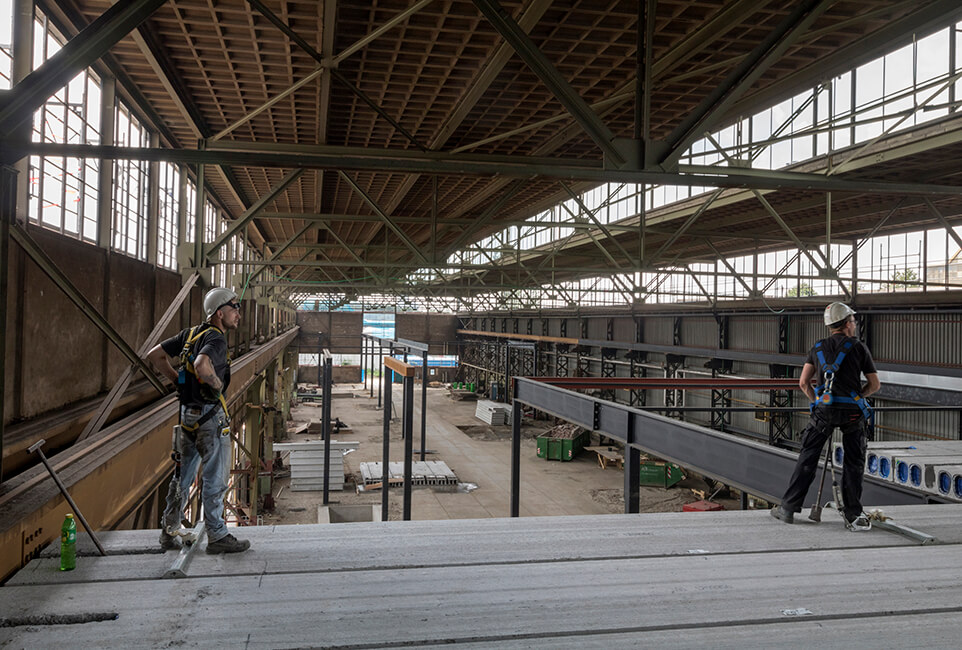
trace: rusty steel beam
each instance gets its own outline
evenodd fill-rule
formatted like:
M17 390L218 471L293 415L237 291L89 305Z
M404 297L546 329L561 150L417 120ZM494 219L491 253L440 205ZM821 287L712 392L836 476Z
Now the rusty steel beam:
M528 379L568 389L577 388L584 389L605 388L628 389L653 389L666 388L699 389L727 388L734 389L791 390L800 388L798 379L771 379L767 378L751 379L720 378L660 378L656 377L640 378L602 378L580 377L528 377Z
M83 510L95 530L108 530L119 526L172 471L170 460L170 433L178 418L178 405L176 396L166 396L134 414L104 429L99 437L90 438L51 458L52 464L77 503ZM0 581L5 580L59 535L59 529L67 503L45 469L37 466L0 485ZM232 363L232 383L227 396L229 405L243 399L245 387L254 376L265 371L271 362L283 354L298 333L298 328L294 327Z

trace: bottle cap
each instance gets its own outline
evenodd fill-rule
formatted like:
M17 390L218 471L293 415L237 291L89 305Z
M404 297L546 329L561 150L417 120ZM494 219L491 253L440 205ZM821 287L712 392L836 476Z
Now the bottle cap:
M73 518L73 514L68 513L67 515L66 513L66 518Z

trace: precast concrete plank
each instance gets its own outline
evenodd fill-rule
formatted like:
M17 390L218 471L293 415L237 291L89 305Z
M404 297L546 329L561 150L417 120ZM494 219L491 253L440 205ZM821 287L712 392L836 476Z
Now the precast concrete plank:
M180 641L222 647L371 646L499 640L518 636L575 635L757 625L780 625L804 612L821 621L868 617L878 619L872 641L885 643L887 627L901 625L908 617L938 612L956 616L962 609L957 600L962 574L956 545L660 557L635 559L311 573L13 587L0 588L0 608L8 626L0 628L0 644L31 647L57 646L67 633L73 646L132 646ZM30 624L30 616L99 615L117 613L117 619L71 626ZM809 645L807 637L794 637L793 642Z
M453 520L416 524L412 522L356 523L348 530L328 525L245 527L236 533L252 541L253 550L226 560L197 553L190 574L195 576L227 574L232 575L354 569L547 561L759 551L768 549L795 550L910 545L914 542L883 530L857 535L843 529L840 520L827 511L825 521L817 526L807 519L791 528L769 519L763 511L718 513L680 513L487 520ZM101 536L109 557L99 557L86 534L78 536L78 567L71 575L59 572L59 545L54 543L12 579L9 584L32 584L68 581L120 580L161 576L177 553L158 554L157 531L106 531ZM962 543L961 507L945 505L892 507L884 510L902 524L932 534L942 543ZM524 544L504 544L505 535L523 537ZM747 536L743 530L750 525L754 532Z
M235 534L251 540L252 550L212 568L210 556L195 557L190 570L191 575L241 574L454 565L640 557L650 557L785 550L804 551L818 549L899 546L912 546L916 543L899 535L879 530L856 534L845 529L840 518L826 516L821 525L808 522L789 526L771 518L766 511L551 517L504 519L450 520L426 522L357 522L346 529L337 525L310 525L243 528Z
M457 647L469 650L490 648L494 642L500 650L605 650L621 648L711 648L715 650L741 650L808 647L824 649L877 649L881 647L900 648L924 647L930 650L957 650L962 629L962 612L938 612L936 613L888 616L883 615L852 619L805 616L787 617L784 621L749 624L679 628L668 624L665 629L647 629L636 631L599 632L594 630L581 634L548 634L518 638L503 637L499 639L459 643ZM430 644L417 646L426 650L450 648L450 644Z
M155 551L159 548L159 529L147 529L145 530L104 531L95 531L98 539L108 554L132 554ZM88 534L81 529L77 535L77 554L98 555L98 550ZM40 557L60 557L60 546L59 539L55 539L41 551Z
M178 557L178 551L132 555L109 555L105 557L97 555L77 557L76 568L70 571L61 571L59 558L35 558L7 581L6 586L19 585L62 584L74 582L89 582L160 579Z

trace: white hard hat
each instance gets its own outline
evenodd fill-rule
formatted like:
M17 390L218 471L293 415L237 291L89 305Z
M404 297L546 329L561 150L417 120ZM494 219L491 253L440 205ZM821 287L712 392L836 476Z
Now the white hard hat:
M237 294L230 289L219 287L215 287L205 294L203 305L205 314L208 319L221 307L238 298Z
M827 306L824 312L824 322L826 326L831 326L844 321L850 316L854 315L856 312L846 304L841 302L833 302Z

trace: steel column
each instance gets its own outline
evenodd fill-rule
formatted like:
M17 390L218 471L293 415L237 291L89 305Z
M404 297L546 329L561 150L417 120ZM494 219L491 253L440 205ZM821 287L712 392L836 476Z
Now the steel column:
M384 400L382 437L382 482L381 517L382 521L389 521L389 480L390 428L392 412L392 372L383 364L381 365ZM381 394L379 390L379 408Z
M522 404L513 398L512 421L511 462L510 517L519 517L520 505L520 468ZM514 398L517 398L518 390L518 382L514 384Z
M324 467L323 490L323 505L329 505L329 499L331 420L331 404L332 360L329 350L324 350L323 368L322 411L322 431L324 438Z
M404 473L403 496L403 520L408 522L411 518L412 484L413 429L414 385L414 378L413 373L403 378L402 436L404 437Z
M12 167L0 166L0 345L6 345L8 307L8 298L13 295L9 286L9 268L10 264L9 243L10 225L15 222L16 202L16 196L18 174ZM7 357L4 352L0 357L0 484L3 480L3 446L6 396L6 361Z
M421 403L421 431L420 454L420 460L425 461L426 433L426 411L428 373L428 352L425 350L422 355L422 380Z
M625 433L624 466L624 497L626 514L640 513L640 469L641 451L636 447L635 424L634 420L629 420Z

